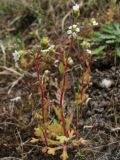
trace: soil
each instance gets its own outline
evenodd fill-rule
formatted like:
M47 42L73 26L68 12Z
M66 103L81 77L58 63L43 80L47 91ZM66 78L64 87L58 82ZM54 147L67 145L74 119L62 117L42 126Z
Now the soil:
M70 159L78 160L76 159L91 160L120 160L120 64L114 65L114 63L110 63L109 68L107 64L103 70L103 65L101 61L98 60L97 63L93 62L92 73L92 83L89 87L87 91L89 95L89 101L85 105L80 108L80 114L78 136L85 138L88 142L88 146L83 148L79 148L79 153L82 154L78 156L78 150L71 151L70 152ZM0 159L3 160L15 160L19 159L30 160L42 160L40 159L48 160L59 159L57 155L56 157L51 157L45 154L41 153L40 148L40 144L33 145L28 141L34 136L33 129L36 125L32 117L33 110L35 109L33 105L35 100L36 95L32 95L35 93L34 78L24 77L12 90L9 95L7 86L11 86L10 85L14 78L14 76L5 75L7 76L2 77L3 81L1 80L0 86L1 86L0 94L1 98L0 105ZM112 81L111 86L107 87L101 85L103 79L106 79ZM11 101L11 99L17 96L22 97L22 101L14 102Z

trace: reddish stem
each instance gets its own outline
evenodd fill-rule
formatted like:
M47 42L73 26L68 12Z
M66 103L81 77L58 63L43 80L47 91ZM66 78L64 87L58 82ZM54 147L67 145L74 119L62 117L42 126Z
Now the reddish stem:
M64 114L63 109L63 101L65 92L66 80L67 73L68 63L68 57L67 57L64 67L63 82L61 90L60 101L60 105L61 119L62 126L64 131L64 135L67 136L68 136L68 132L66 128L66 125L64 116L63 112ZM70 40L70 45L68 53L70 56L72 48L73 44L73 40L74 40L72 36Z
M46 146L47 144L47 132L45 122L45 116L44 101L44 87L42 82L40 78L40 71L39 58L40 52L38 52L37 57L35 59L35 63L37 74L37 78L39 83L39 87L41 95L41 99L42 113L42 121L43 127L45 131L44 133L43 131L43 133L45 140Z

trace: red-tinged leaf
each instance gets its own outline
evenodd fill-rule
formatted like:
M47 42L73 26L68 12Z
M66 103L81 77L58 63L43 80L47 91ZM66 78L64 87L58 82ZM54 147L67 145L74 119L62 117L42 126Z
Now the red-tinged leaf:
M64 65L65 64L61 63L59 65L59 71L62 75L64 72Z

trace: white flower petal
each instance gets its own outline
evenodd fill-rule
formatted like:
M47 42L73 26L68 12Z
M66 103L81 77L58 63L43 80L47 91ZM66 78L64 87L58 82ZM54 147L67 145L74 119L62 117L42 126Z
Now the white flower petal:
M16 52L12 53L14 61L17 62L19 60L20 56L19 52L15 50L15 51Z
M67 32L68 35L72 34L72 32L73 31L69 30Z
M79 4L75 4L73 7L74 12L75 11L78 11L80 7Z
M72 28L72 26L68 26L70 27L67 29L71 30Z
M72 27L76 28L78 26L74 24Z
M80 28L77 27L76 30L76 32L80 32Z

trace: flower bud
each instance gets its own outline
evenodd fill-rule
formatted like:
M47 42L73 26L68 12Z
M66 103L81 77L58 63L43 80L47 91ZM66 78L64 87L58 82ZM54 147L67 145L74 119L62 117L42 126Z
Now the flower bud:
M90 48L90 43L86 41L83 41L82 44L81 44L84 49Z
M70 56L68 59L68 64L72 66L74 63L72 58Z
M41 45L44 49L45 48L48 46L49 42L49 41L48 37L43 37L41 41Z
M78 17L80 14L79 5L77 4L76 3L73 7L73 15L74 17Z

